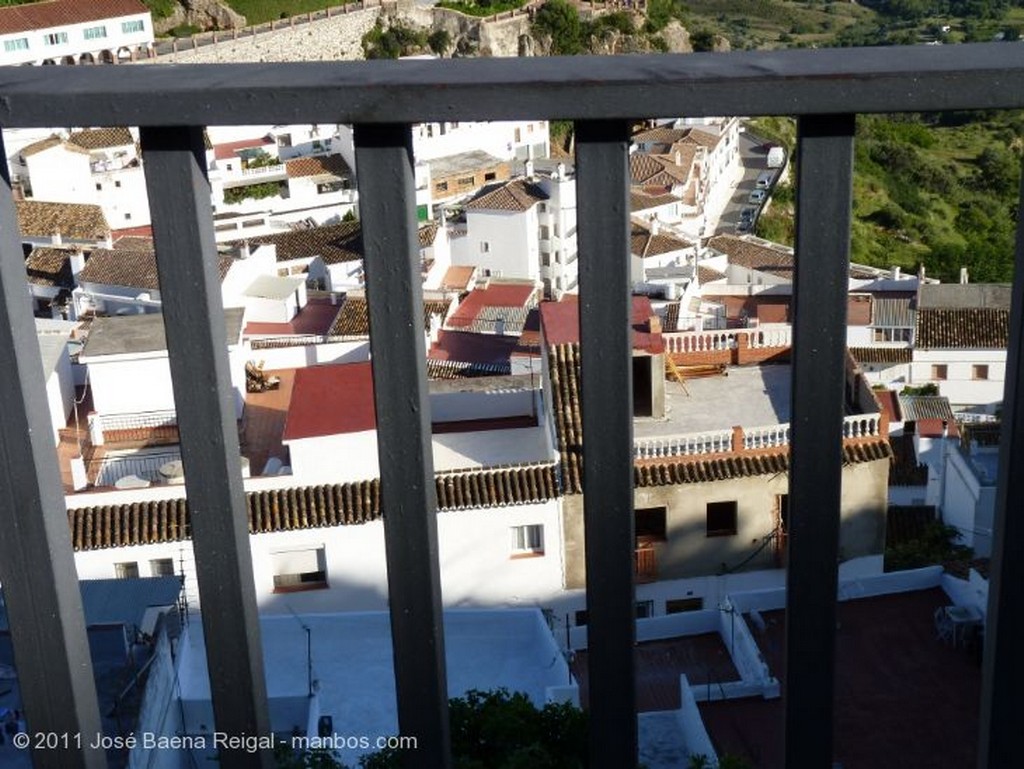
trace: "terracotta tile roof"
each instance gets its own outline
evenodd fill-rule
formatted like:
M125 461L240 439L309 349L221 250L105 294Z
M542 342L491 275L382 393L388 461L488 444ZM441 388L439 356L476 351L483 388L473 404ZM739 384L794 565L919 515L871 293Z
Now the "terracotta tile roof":
M482 210L525 211L542 201L548 200L548 196L539 185L524 179L517 179L507 182L486 186L465 205L465 209Z
M935 507L922 505L890 505L887 510L886 523L886 548L909 543L919 539L925 532L926 526L937 519Z
M668 194L652 195L636 189L632 189L630 193L630 208L632 212L636 212L671 204L680 203L681 199L676 196Z
M159 284L155 251L108 249L94 249L79 276L79 282L153 290L159 290ZM219 279L223 280L234 261L231 256L218 256L218 269Z
M665 126L660 126L653 128L641 131L632 136L632 141L636 143L647 143L672 144L684 138L690 130L689 128L678 129Z
M29 157L54 147L61 146L68 151L83 154L88 154L87 150L73 144L66 143L60 136L54 135L45 139L37 141L25 146L20 153L22 157Z
M675 301L666 305L665 317L663 323L663 332L674 332L678 330L678 324L680 309L680 301Z
M112 127L108 128L88 129L72 133L68 139L68 143L87 150L95 150L122 146L135 145L135 139L127 127Z
M427 380L452 380L490 376L510 375L511 368L509 363L489 363L467 362L448 360L439 360L429 357L426 362Z
M729 263L750 269L792 279L795 261L793 253L783 247L775 248L759 244L745 238L727 235L717 235L708 241L709 246L727 255Z
M629 157L631 181L633 185L669 188L678 184L684 184L689 180L692 158L682 158L682 165L676 165L674 157L637 152L633 152Z
M362 524L381 519L380 481L376 479L358 482L266 490L246 493L246 504L250 534ZM191 537L190 515L185 498L74 508L67 510L74 550L79 551L184 541ZM480 507L532 504L555 498L558 494L555 465L512 466L455 473L438 473L435 477L438 505L441 511Z
M25 262L28 281L33 284L40 286L64 288L70 290L74 289L75 285L71 270L70 257L76 250L72 248L34 247Z
M287 261L318 256L328 265L363 259L364 251L360 224L356 221L305 229L295 230L247 239L251 247L264 244L275 244L278 261ZM240 240L230 241L230 245L239 246L244 242Z
M702 265L698 265L697 270L698 281L700 285L703 285L712 282L725 279L726 278L726 274L715 269Z
M47 0L43 2L0 8L0 34L4 35L27 31L89 22L130 15L149 14L148 8L139 0L90 0L86 2L79 0Z
M154 249L152 237L141 236L137 235L125 235L114 240L113 247L118 250L127 251L153 251Z
M919 308L917 312L917 328L915 336L915 346L922 349L936 348L959 349L1005 349L1008 343L1010 310L993 308Z
M506 334L517 334L521 332L529 311L536 303L538 288L531 281L500 281L492 280L483 288L476 288L467 295L448 319L448 325L454 328L476 331L494 331L495 321L499 317L505 320Z
M893 455L890 462L889 485L898 487L926 485L928 480L928 466L918 462L914 444L914 434L903 434L896 436L890 436L889 440Z
M637 463L634 469L635 485L639 487L663 486L684 483L699 483L787 472L789 468L789 452L787 446L762 452L724 455L713 457L703 455L649 460ZM843 464L848 465L883 460L890 457L892 451L884 440L872 440L859 443L843 443Z
M348 294L342 304L328 332L330 336L365 338L369 337L369 325L368 304L365 296ZM435 314L442 315L442 323L446 317L449 306L448 301L424 299L423 303L424 313L424 330L429 331L430 315Z
M105 239L110 234L110 228L99 205L46 202L31 200L18 200L16 204L19 227L22 237L48 238L58 232L65 238L97 241Z
M656 234L652 234L650 230L634 223L631 227L631 253L641 258L646 258L673 252L692 247L693 244L676 236L671 233L660 231Z
M850 347L849 351L857 361L867 363L887 363L898 364L911 362L912 352L909 347Z
M440 228L436 223L428 223L418 228L418 237L420 249L424 249L433 246Z
M637 487L644 487L705 482L784 472L788 470L789 454L788 446L757 453L739 453L715 456L704 455L637 461L634 466L634 482ZM562 476L562 487L565 493L582 493L583 436L579 394L580 385L579 348L575 343L549 347L549 375L551 380L552 404ZM843 443L843 464L851 464L888 459L892 452L885 439Z
M341 155L320 155L293 159L285 162L287 176L294 178L325 175L340 178L347 178L351 176L351 170Z
M347 295L329 333L333 336L369 338L369 327L368 304L364 297Z

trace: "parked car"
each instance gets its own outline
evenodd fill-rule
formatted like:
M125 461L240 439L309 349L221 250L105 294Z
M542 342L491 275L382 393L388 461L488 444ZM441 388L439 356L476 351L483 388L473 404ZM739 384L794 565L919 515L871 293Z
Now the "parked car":
M765 201L767 194L764 189L754 189L750 194L748 199L750 203L761 205Z
M756 188L766 189L770 188L774 178L774 172L770 171L764 171L757 176L756 183Z
M756 215L756 208L752 207L744 207L740 212L740 219L742 223L744 221L749 222L753 221Z

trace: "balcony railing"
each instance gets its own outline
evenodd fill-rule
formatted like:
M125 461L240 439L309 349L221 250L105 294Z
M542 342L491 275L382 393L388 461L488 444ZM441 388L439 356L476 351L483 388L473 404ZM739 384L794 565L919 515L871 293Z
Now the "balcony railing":
M729 429L672 435L654 438L638 439L634 440L634 455L636 459L654 459L667 457L722 453L744 450L754 450L788 446L791 441L791 423L781 423L772 425L750 427L740 426ZM887 437L887 431L880 414L849 415L843 418L842 431L843 439Z
M591 768L620 769L636 764L632 405L627 152L630 120L644 116L796 114L798 187L794 302L790 509L816 511L789 521L785 725L786 767L831 766L846 309L855 114L1024 107L1024 45L996 44L651 56L237 65L6 69L0 86L0 125L14 127L139 125L183 455L216 729L231 735L269 734L267 696L216 262L202 126L329 121L353 122L365 252L399 729L419 742L405 757L406 767L451 767L444 648L416 225L411 123L432 121L540 118L576 120L584 456L587 595L589 630ZM95 688L29 301L16 214L6 169L0 204L0 354L7 368L1 380L0 568L26 717L33 733L93 736L101 730ZM1022 277L1014 287L980 721L979 766L1004 767L1019 763L1019 697L1024 678L1017 656L1024 640L1024 516L1006 514L1024 508L1024 461ZM104 751L74 740L32 754L37 767L102 767ZM221 750L223 767L272 766L270 754ZM1017 233L1017 275L1024 276L1024 235Z

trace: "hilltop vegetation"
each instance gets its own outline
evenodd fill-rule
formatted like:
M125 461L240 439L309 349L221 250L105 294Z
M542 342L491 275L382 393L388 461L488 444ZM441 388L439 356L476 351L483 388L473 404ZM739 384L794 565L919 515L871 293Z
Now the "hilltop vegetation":
M855 147L854 216L852 231L852 260L885 268L895 265L914 271L923 263L928 274L946 281L957 281L961 267L967 267L972 281L1007 281L1012 279L1014 238L1024 138L1024 112L1001 112L859 117ZM792 244L793 191L782 185L775 194L771 211L759 221L757 231L760 236ZM783 141L792 136L792 127L777 134ZM766 134L783 123L776 118L775 125L764 126Z

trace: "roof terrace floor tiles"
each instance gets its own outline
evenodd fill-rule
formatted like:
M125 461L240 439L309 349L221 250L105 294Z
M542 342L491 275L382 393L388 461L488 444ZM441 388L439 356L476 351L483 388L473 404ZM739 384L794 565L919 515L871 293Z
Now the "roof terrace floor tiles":
M951 647L936 638L933 616L936 609L952 602L941 589L932 589L839 603L837 631L835 737L834 760L847 769L959 769L975 765L981 680L980 657L975 648ZM783 700L746 699L700 705L702 717L716 749L748 758L755 767L782 767ZM773 674L784 684L784 611L764 612L765 632L752 631Z
M666 417L662 419L638 418L633 421L635 438L653 438L670 435L729 429L735 425L752 427L778 424L790 421L791 366L782 364L742 367L730 367L725 375L688 379L681 386L678 382L665 380Z
M282 369L263 372L269 376L277 376L281 380L278 388L260 393L246 393L242 435L242 455L249 459L251 476L260 475L270 457L278 457L284 465L288 465L288 453L281 441L295 377L295 369Z

